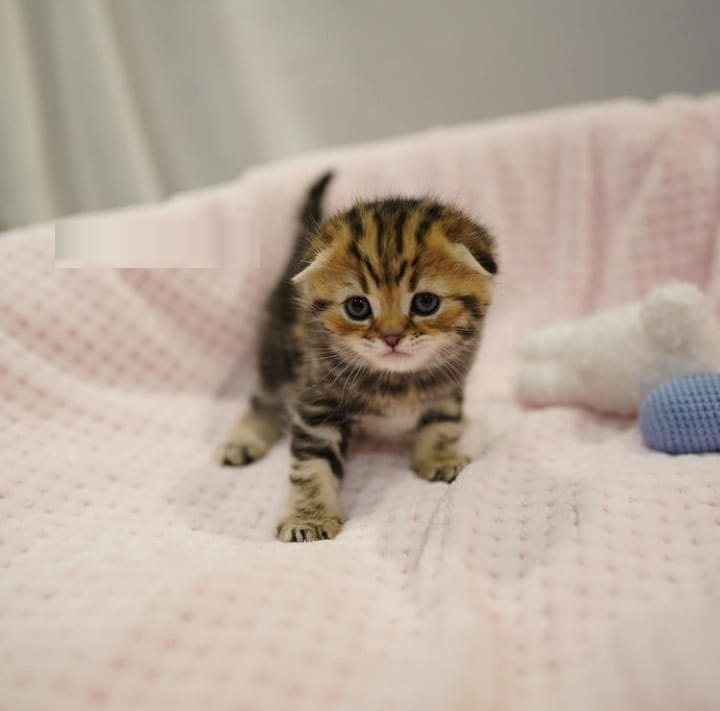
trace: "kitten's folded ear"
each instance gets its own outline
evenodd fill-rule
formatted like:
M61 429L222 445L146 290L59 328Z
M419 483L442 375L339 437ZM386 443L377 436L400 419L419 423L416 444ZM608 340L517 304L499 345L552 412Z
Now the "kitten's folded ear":
M475 270L491 278L497 274L498 268L496 257L495 241L487 229L468 220L464 219L462 229L457 230L451 237L453 243L453 249L458 259Z
M318 271L327 263L329 256L329 249L324 249L312 258L310 262L298 273L291 277L291 282L294 284L301 284Z
M494 240L488 231L483 227L474 225L477 231L477 246L470 250L473 256L483 269L493 276L497 275L498 269L497 261L495 256L496 250Z

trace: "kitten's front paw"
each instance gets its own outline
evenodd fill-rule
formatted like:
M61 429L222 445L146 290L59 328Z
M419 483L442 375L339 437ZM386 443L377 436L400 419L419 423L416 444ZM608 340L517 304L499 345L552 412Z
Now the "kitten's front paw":
M455 479L460 472L471 460L466 456L458 453L441 458L433 458L413 463L413 468L417 475L428 481L442 481L450 483Z
M284 542L305 542L332 539L337 535L342 527L342 520L337 517L329 517L314 519L290 516L279 523L276 532L277 538Z
M244 466L262 458L268 452L268 444L259 438L255 437L239 438L231 437L219 447L216 453L216 459L218 463L224 466Z

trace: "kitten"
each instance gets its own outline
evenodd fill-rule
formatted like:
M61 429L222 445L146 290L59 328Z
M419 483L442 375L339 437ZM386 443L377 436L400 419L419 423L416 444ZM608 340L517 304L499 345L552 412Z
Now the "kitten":
M494 241L487 231L454 208L426 199L389 199L357 204L347 211L321 221L321 199L333 174L326 174L312 187L302 213L302 228L285 272L269 298L259 354L259 385L247 409L218 453L225 465L244 465L259 459L289 428L292 458L288 512L277 527L277 538L288 542L335 538L344 522L337 498L350 436L355 430L377 428L413 433L412 468L425 480L451 482L469 461L456 447L462 430L463 384L476 352L497 269Z

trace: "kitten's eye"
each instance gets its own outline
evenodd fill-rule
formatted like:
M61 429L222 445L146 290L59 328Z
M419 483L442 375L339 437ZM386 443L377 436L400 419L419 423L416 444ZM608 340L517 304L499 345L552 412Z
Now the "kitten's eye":
M428 292L420 292L422 293L415 294L411 303L411 312L420 316L430 316L438 310L440 303L440 298L435 294Z
M369 301L365 297L355 296L347 299L344 304L345 310L347 314L351 319L360 321L365 320L371 315L372 311Z

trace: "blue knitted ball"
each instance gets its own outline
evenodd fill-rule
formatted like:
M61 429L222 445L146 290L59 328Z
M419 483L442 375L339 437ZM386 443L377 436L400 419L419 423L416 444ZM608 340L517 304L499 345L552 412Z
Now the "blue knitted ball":
M720 451L720 373L703 373L674 378L651 391L642 404L639 413L639 424L646 444L651 448L671 454L699 453Z

